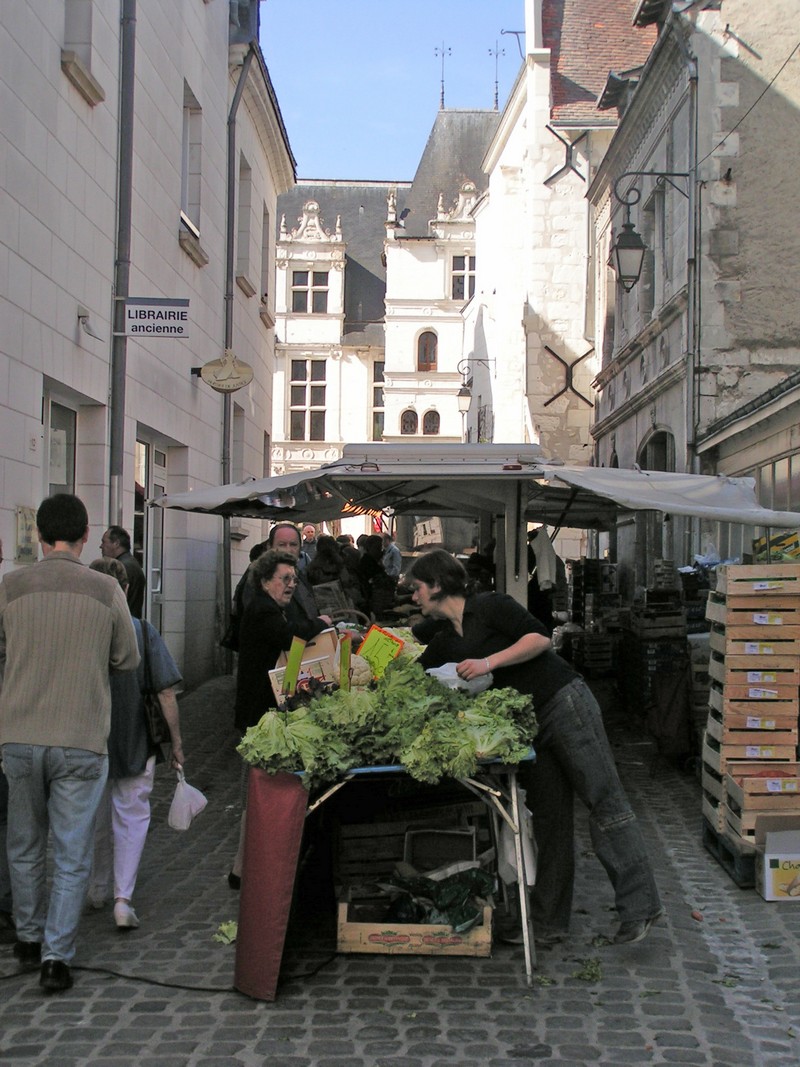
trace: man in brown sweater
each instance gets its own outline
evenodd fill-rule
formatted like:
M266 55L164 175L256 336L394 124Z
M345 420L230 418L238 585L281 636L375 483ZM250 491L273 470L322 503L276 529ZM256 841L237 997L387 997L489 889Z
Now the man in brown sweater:
M82 565L79 558L89 535L87 509L77 497L59 493L41 502L36 521L44 558L38 564L7 574L0 584L0 738L3 766L9 785L8 852L17 940L13 953L24 967L41 967L40 984L46 992L60 992L72 986L70 965L91 869L94 816L108 775L107 741L110 725L109 669L132 670L139 664L138 646L125 596L117 581ZM53 876L49 900L45 883L48 833L52 834Z

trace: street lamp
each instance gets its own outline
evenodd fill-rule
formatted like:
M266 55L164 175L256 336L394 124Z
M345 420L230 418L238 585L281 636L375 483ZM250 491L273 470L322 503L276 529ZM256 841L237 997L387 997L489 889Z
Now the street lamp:
M630 209L641 200L641 190L633 185L623 195L619 190L620 184L628 177L651 176L656 178L658 184L668 183L688 199L690 194L671 179L678 178L688 181L690 176L684 172L630 171L622 174L614 183L613 192L617 201L625 206L626 210L625 220L615 242L611 248L612 265L624 290L629 293L639 280L647 247L630 219Z
M471 405L472 395L470 385L472 381L470 366L477 364L487 368L495 363L495 359L465 358L458 363L457 370L462 376L463 384L457 395L457 402L458 410L462 417L462 439L466 441L466 417Z

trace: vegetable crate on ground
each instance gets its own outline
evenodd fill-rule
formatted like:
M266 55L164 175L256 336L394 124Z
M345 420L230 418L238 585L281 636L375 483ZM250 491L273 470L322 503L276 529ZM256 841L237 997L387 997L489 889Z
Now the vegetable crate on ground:
M777 813L800 817L800 798L796 759L797 754L800 669L800 565L756 566L729 566L717 569L717 589L708 596L707 615L710 622L709 710L702 752L702 778L706 844L741 886L743 858L754 850L756 819Z
M362 905L343 899L338 903L337 950L342 953L362 953L432 955L453 955L487 957L491 955L492 941L492 907L486 906L483 910L482 923L460 934L448 925L399 923L381 918L381 909L373 905Z

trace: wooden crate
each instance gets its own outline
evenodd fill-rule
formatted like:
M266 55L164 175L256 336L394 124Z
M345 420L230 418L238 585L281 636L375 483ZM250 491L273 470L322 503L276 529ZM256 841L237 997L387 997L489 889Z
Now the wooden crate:
M745 634L736 633L730 632L723 626L713 623L710 633L710 646L713 652L717 652L727 657L752 656L764 658L766 667L771 662L773 657L800 657L800 630L796 627L774 628L774 632L767 633L763 629L747 628L752 631Z
M738 596L769 597L788 593L800 596L800 564L763 564L759 565L730 565L718 567L716 571L716 592L728 594L734 593Z
M337 951L341 953L365 953L391 955L429 955L487 957L491 955L492 941L492 907L484 906L481 924L463 933L456 933L449 925L431 924L405 924L390 920L382 920L372 906L363 909L348 900L341 900L338 906L337 935Z
M789 655L771 655L767 656L749 655L728 655L713 651L708 666L709 677L723 685L742 684L770 687L774 685L800 687L800 657Z
M784 810L788 808L800 810L800 764L793 762L781 763L745 763L741 765L730 764L723 780L725 799L731 807L743 810Z
M701 786L704 794L713 798L716 802L720 802L724 800L724 789L722 776L715 770L703 761L701 772Z
M800 627L800 597L796 596L777 595L762 601L750 597L726 596L717 592L711 592L706 605L706 618L710 621L723 625L727 628L755 627L757 633L763 629L770 631L778 627Z
M702 800L702 812L704 817L717 832L724 833L726 825L724 804L709 795L704 794Z
M793 697L749 699L737 699L729 696L728 686L723 691L713 685L709 691L709 706L724 717L730 714L747 714L755 716L767 715L772 718L778 717L784 719L792 718L797 719L799 707L796 693Z
M739 744L723 743L706 729L703 739L702 754L702 761L719 774L724 775L729 769L731 764L740 761L773 761L792 762L796 754L796 745L778 745L762 743L756 744Z
M706 728L707 735L719 742L721 747L727 749L731 746L738 747L756 746L779 747L793 752L798 740L798 732L796 718L793 726L780 720L763 718L755 719L749 716L732 715L719 718L713 713L709 713ZM774 757L791 759L793 755Z

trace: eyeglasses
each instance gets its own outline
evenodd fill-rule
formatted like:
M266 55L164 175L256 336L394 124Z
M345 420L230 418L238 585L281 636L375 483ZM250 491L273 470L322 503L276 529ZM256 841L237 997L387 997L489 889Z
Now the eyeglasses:
M295 575L284 575L280 576L273 576L282 582L285 586L296 585L300 579Z

